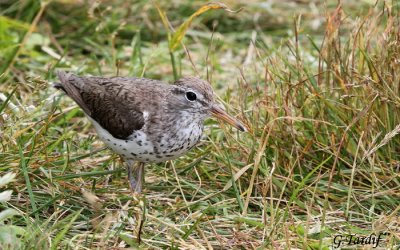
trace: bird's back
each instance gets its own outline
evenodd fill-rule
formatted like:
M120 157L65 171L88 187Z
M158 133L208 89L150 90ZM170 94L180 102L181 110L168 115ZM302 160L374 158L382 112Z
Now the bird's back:
M87 115L97 122L105 129L116 138L120 139L124 139L131 135L133 131L141 129L144 125L144 109L150 105L154 104L153 99L162 100L170 87L169 85L159 81L142 78L124 77L82 77L60 71L56 73L61 81L55 85L56 88L61 89L79 105Z

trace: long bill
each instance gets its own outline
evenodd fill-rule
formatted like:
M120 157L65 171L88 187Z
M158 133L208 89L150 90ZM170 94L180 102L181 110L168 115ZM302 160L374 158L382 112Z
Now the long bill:
M246 132L247 130L245 126L238 120L227 113L220 107L216 104L214 104L211 108L211 114L216 118L226 122L231 125L243 132Z

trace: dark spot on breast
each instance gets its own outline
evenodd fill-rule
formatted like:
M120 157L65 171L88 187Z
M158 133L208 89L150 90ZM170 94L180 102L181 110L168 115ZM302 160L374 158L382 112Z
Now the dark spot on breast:
M162 156L158 155L156 155L156 158L162 158Z
M142 141L140 140L136 142L139 146L142 146Z
M146 150L142 153L144 154L148 154L148 151Z
M133 156L137 156L137 154L133 153L130 154Z
M160 144L160 147L163 147L164 145L165 144Z
M116 143L113 143L114 146L116 146Z

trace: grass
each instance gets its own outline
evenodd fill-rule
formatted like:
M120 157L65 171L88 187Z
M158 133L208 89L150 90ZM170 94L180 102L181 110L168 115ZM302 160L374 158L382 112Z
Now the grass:
M173 32L202 6L203 2L165 1L129 1L99 2L26 0L0 2L0 174L15 173L15 180L0 185L5 196L0 203L0 249L116 249L128 247L154 249L328 249L334 245L335 236L355 234L361 236L386 232L381 249L397 249L400 244L400 139L400 78L399 3L395 1L344 1L339 7L336 1L272 1L224 2L232 11L210 10L194 18L182 41L183 46L178 44ZM129 190L123 162L99 141L90 123L72 101L51 88L55 69L63 69L80 74L141 76L173 82L175 75L198 75L210 81L228 111L236 115L248 125L250 132L245 134L212 120L207 120L205 138L198 147L179 159L161 164L153 164L146 168L146 187L143 197L133 197ZM141 243L136 242L141 230Z

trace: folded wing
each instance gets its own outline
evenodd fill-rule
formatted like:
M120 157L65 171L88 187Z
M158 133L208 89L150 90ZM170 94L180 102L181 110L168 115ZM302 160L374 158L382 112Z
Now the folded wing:
M126 85L122 82L113 81L112 78L92 77L80 77L66 72L58 71L57 73L60 83L56 83L54 87L62 90L76 102L82 109L85 113L97 122L113 136L119 139L126 139L136 130L140 130L144 125L144 118L143 113L135 103L135 96L132 92L127 92Z

